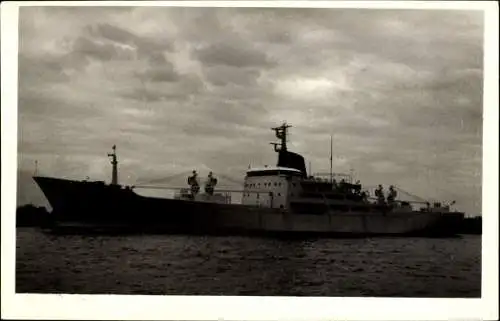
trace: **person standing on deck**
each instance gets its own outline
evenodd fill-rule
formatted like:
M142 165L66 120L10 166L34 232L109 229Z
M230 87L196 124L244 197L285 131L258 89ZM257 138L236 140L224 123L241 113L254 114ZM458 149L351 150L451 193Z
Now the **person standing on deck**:
M194 169L193 171L193 175L188 177L188 183L191 187L191 193L193 197L198 193L200 188L199 185L197 178L197 173Z
M367 203L368 203L368 201L369 193L366 191L362 191L361 194L361 198L362 202Z
M377 202L380 206L381 205L385 203L385 198L382 185L379 185L377 189L375 191L375 195L377 198Z
M339 184L339 189L341 193L345 193L346 191L346 183L345 179L341 179L340 183Z
M214 177L212 172L210 172L208 176L207 181L205 185L205 193L209 195L213 195L214 193L214 188L217 183L217 179Z
M389 188L389 192L387 198L388 203L391 205L393 204L397 196L397 194L396 190L395 190L393 185L392 184Z

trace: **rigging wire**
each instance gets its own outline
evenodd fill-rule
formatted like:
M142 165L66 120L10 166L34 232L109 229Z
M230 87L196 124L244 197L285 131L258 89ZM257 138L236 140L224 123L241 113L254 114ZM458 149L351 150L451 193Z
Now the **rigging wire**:
M170 181L183 175L187 175L192 171L185 171L178 173L168 176L152 179L146 181L138 182L138 184L143 185L147 184L164 183Z
M214 172L215 175L220 177L226 180L227 180L232 183L240 185L243 183L239 180L237 180L224 174Z
M426 202L434 201L431 199L432 200L425 199L419 196L409 192L403 189L398 186L393 185L394 189L404 195L408 196L420 202L428 203ZM378 185L366 185L363 187L371 193L369 194L372 194L374 190L378 188Z
M168 176L152 179L145 181L139 181L136 185L135 183L135 187L148 185L148 186L156 184L161 185L161 183L167 183L172 180L180 177L184 175L188 175L192 172L189 170L185 171L184 171ZM242 182L224 174L218 173L214 171L212 171L216 177L218 177L228 181L236 185L241 186Z

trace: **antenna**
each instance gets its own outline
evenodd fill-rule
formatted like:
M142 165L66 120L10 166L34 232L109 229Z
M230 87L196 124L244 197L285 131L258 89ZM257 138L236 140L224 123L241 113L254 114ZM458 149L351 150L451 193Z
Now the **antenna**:
M333 184L333 138L331 134L330 137L330 183Z
M39 161L35 160L35 165L34 176L37 176L38 172L38 162Z

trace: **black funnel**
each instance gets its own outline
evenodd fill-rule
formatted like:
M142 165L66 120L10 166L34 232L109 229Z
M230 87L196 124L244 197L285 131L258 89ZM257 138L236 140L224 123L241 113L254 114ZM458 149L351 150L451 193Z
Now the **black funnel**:
M277 166L282 167L294 168L295 169L300 170L303 176L307 178L307 174L304 157L296 153L291 152L287 151L279 151L278 163Z

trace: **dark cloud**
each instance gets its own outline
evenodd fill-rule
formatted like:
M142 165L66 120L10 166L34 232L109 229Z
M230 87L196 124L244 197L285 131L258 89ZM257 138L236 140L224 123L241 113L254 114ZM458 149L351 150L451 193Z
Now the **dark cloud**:
M60 61L54 57L48 56L41 59L36 59L20 55L19 54L18 63L19 68L17 73L23 77L30 77L34 83L47 81L52 82L61 82L68 81L70 78L65 72L64 68Z
M273 62L267 57L265 53L254 49L250 47L242 48L234 46L234 44L220 43L216 43L207 45L195 50L193 54L200 62L209 66L216 66L218 65L236 67L269 67L273 65Z
M80 54L97 59L108 61L113 58L118 56L116 47L110 44L99 44L85 37L80 37L73 43L73 51Z
M209 67L205 68L205 76L207 81L214 85L219 86L225 86L230 84L234 84L244 86L257 86L257 79L260 75L260 71L258 69L246 68L242 68L227 66L218 66L216 67Z
M150 67L144 71L136 73L139 78L143 81L162 82L174 82L180 80L180 76L174 69L173 64L169 62L160 56L156 56L150 60Z

